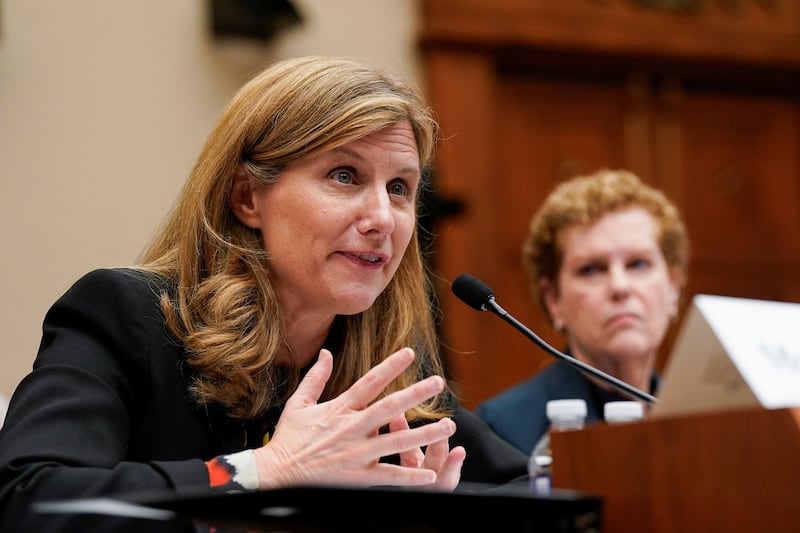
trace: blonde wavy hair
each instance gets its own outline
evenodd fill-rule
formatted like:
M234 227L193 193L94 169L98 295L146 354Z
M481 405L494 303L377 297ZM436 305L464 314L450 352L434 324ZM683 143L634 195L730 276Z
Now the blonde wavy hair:
M625 170L602 169L592 174L577 176L559 184L548 196L532 218L522 249L522 265L528 277L529 290L533 298L549 314L541 293L541 279L548 279L556 288L563 257L558 238L562 230L576 224L584 225L593 222L609 212L635 206L641 207L651 214L658 229L657 242L669 268L680 275L682 286L686 282L689 253L689 241L687 231L679 210L662 192L643 183L637 175Z
M168 327L189 352L188 362L198 371L190 389L198 402L219 403L235 418L252 418L283 402L297 386L300 369L281 369L275 363L277 351L287 348L270 269L260 231L245 227L230 210L229 199L233 176L241 166L264 185L280 180L282 168L293 161L322 153L402 121L410 122L416 139L422 170L430 164L438 137L438 125L418 90L392 74L359 62L341 58L309 57L280 61L262 71L240 89L227 106L209 136L170 215L139 259L140 268L169 278L172 286L160 299ZM414 364L391 385L384 394L403 388L427 374L443 374L431 305L432 288L419 245L416 230L393 279L371 308L357 315L336 317L328 341L334 354L334 370L321 400L333 398L347 389L370 368L401 347L412 346L417 354ZM437 418L450 413L443 394L409 412L409 418Z

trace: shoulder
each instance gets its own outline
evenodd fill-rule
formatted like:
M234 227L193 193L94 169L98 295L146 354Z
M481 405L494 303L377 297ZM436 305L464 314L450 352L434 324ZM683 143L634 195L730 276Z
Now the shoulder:
M111 292L132 295L140 294L145 295L157 293L167 288L167 282L166 278L144 270L133 268L106 268L93 270L83 275L71 286L65 295L95 295L101 298Z
M157 307L161 294L169 288L166 278L146 271L132 268L110 268L93 270L79 278L56 302L51 312L65 307L72 310L79 309L92 313L107 312L111 309L126 315L135 312L150 311Z
M93 270L79 278L50 308L44 318L42 344L39 349L44 349L61 340L69 340L93 346L103 345L109 348L113 345L119 348L124 344L136 344L140 346L155 338L162 338L165 334L164 318L160 305L160 295L169 286L164 278L142 270L123 268Z
M559 364L550 364L541 371L529 378L489 398L479 405L476 411L479 415L497 410L504 411L511 409L517 409L521 406L542 403L548 395L548 391L552 388L552 384L560 381L562 372Z
M513 425L518 424L518 417L522 415L532 417L544 417L544 406L549 400L565 398L591 398L591 383L580 371L561 361L555 361L533 376L487 399L477 406L475 411L477 415L494 427L502 423Z
M180 374L174 372L184 355L184 348L168 330L160 304L160 293L169 284L162 278L140 270L115 268L94 270L79 278L50 308L44 318L40 343L34 366L38 384L51 379L62 385L66 382L77 389L91 391L96 398L112 392L130 407L134 405L133 398L138 394L150 394L155 383L170 382L180 387Z

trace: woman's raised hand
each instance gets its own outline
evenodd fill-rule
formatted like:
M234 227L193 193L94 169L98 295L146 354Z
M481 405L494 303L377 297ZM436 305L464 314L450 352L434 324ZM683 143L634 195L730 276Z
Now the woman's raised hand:
M449 438L455 431L455 423L447 418L410 429L403 415L407 410L441 392L445 384L441 376L432 376L376 401L377 396L414 360L414 350L404 348L394 353L370 370L349 389L336 398L322 403L317 403L332 372L333 358L329 350L321 350L318 360L311 368L287 403L269 443L255 451L260 488L302 484L374 486L379 485L408 486L429 486L436 489L453 490L458 483L465 454L463 447L449 448ZM401 465L381 463L379 458L399 453ZM388 424L390 429L386 434L378 431Z

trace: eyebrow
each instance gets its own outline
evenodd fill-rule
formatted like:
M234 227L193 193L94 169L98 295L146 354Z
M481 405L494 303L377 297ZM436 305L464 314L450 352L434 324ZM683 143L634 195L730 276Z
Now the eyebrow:
M605 261L607 258L607 254L603 252L589 252L591 253L581 252L582 253L575 254L571 256L574 261L594 261L601 260ZM638 248L625 251L624 256L650 256L658 254L660 250L657 246L654 248Z
M367 161L367 158L363 157L360 153L344 146L340 146L332 149L321 155L324 157L325 154L334 155L347 155L361 161ZM411 175L415 177L419 177L421 182L422 173L419 166L414 166L412 167L403 167L397 171L397 174L404 175Z

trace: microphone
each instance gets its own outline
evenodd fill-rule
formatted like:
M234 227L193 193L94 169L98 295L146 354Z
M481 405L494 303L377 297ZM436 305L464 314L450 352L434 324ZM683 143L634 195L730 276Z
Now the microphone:
M461 273L452 283L452 291L458 298L471 307L479 311L490 311L509 323L526 336L547 353L582 371L595 377L627 396L653 405L656 401L655 397L556 349L546 342L502 308L496 301L492 289L479 279L469 274Z

